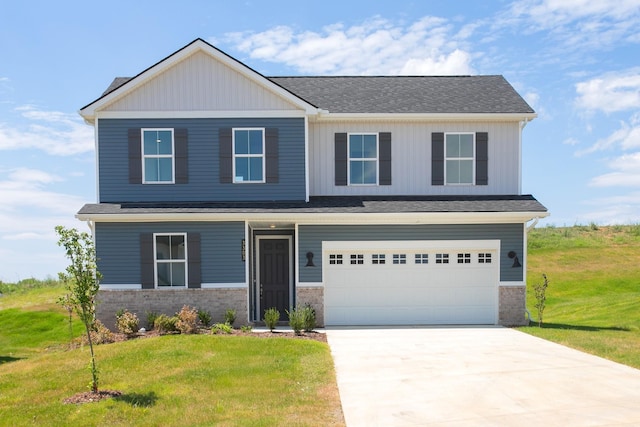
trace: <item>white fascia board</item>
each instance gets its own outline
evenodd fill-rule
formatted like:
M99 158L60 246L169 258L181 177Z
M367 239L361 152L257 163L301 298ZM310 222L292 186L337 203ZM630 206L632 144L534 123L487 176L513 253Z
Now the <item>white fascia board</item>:
M193 118L289 118L293 117L300 118L307 117L307 114L301 110L232 110L220 111L210 110L194 111L171 111L103 111L97 112L95 117L101 119L177 119L184 118L188 119Z
M84 221L125 223L123 222L181 222L204 221L244 221L277 222L295 223L299 225L344 224L366 224L381 225L404 224L488 224L511 223L525 223L535 218L544 218L550 214L546 212L452 212L422 213L270 213L195 213L170 213L122 214L77 214L75 218Z
M330 121L334 120L338 121L353 120L378 120L383 121L402 120L400 121L413 120L446 121L521 121L525 120L530 121L537 117L537 113L400 113L396 114L386 113L329 113L322 113L314 118L318 121Z
M174 65L180 62L198 51L203 51L237 72L300 108L310 115L317 114L318 108L312 105L280 86L269 80L261 74L202 40L199 39L180 49L138 75L103 97L99 98L79 111L80 115L89 122L93 122L97 112L112 103L128 94Z

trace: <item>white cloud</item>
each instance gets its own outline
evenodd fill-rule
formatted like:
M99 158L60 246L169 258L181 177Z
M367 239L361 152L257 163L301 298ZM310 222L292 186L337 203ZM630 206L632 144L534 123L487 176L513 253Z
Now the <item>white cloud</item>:
M596 187L640 187L640 152L626 154L614 159L610 161L608 166L615 171L594 177L590 182L590 185Z
M26 106L16 109L26 121L29 124L25 127L10 126L5 123L0 122L0 150L13 150L38 149L52 155L67 156L91 152L94 148L94 142L93 129L85 124L76 114L71 114L54 111L46 111L38 110L31 106Z
M273 62L284 63L302 73L313 74L373 75L406 74L438 74L445 75L474 73L471 63L471 56L462 46L462 41L473 33L473 28L469 27L455 35L445 19L434 17L423 17L407 27L376 16L360 24L349 27L339 24L325 26L320 32L306 31L297 31L287 26L278 26L259 33L249 32L226 34L226 39L242 52L247 53L252 58Z
M640 192L632 192L624 195L600 198L594 199L586 202L587 205L596 207L596 209L584 215L584 219L588 222L594 222L602 224L623 224L640 223Z
M576 83L576 91L578 95L576 101L576 105L580 108L590 111L600 111L608 113L640 108L640 71L639 68L620 73L611 73L583 82Z
M597 141L589 147L576 153L579 156L594 152L618 147L625 150L634 149L640 147L640 114L637 113L632 116L628 122L622 121L620 123L620 127L608 136Z

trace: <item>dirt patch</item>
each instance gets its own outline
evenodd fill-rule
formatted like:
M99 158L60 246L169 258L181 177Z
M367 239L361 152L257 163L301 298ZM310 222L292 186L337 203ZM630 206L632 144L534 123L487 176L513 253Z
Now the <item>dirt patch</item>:
M96 392L91 392L93 391L79 393L66 399L64 399L63 403L68 404L81 404L101 401L104 399L117 397L122 395L122 392L118 391L110 390L100 390Z

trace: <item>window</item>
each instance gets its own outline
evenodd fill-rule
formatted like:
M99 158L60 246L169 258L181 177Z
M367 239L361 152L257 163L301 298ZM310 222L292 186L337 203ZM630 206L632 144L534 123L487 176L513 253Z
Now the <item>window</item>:
M360 265L364 264L364 256L361 254L351 254L350 257L350 264L355 265Z
M264 174L265 166L265 148L264 129L260 128L238 128L233 130L233 183L261 183L265 182Z
M372 254L372 264L376 264L380 265L381 264L385 264L385 254Z
M471 254L469 253L458 253L457 256L457 263L460 264L470 264L471 262Z
M187 259L186 234L154 234L154 241L155 263L155 284L157 288L186 287L187 281Z
M437 253L436 256L436 264L448 264L449 262L449 254L439 253Z
M491 253L479 253L478 256L478 263L483 264L487 264L491 263Z
M415 254L415 264L428 264L428 254Z
M378 182L378 134L349 134L348 153L348 157L349 185L376 185Z
M446 184L474 184L474 134L470 133L447 133L445 136L445 170Z
M406 264L406 254L393 254L393 264Z
M142 169L143 183L174 183L174 134L173 129L142 129Z
M342 265L343 263L343 255L341 254L330 254L329 257L329 264L336 265Z

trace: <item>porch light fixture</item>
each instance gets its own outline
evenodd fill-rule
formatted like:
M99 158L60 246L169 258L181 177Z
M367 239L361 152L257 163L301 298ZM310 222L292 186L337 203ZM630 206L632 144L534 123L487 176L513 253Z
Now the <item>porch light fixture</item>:
M511 251L507 254L509 258L514 260L512 267L513 268L518 268L522 267L522 266L515 251Z
M314 255L313 252L308 252L306 253L307 263L305 267L315 267L313 260Z

